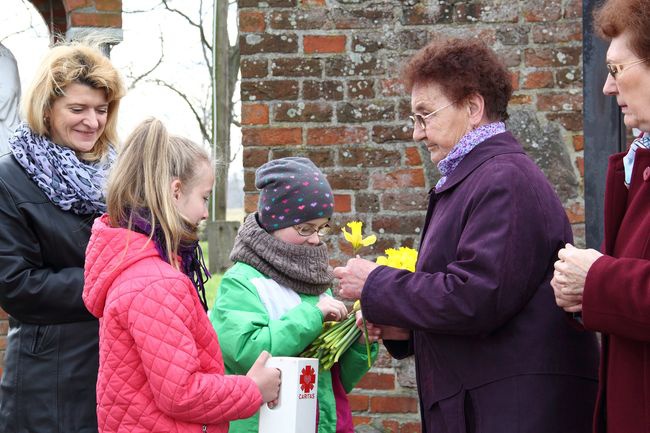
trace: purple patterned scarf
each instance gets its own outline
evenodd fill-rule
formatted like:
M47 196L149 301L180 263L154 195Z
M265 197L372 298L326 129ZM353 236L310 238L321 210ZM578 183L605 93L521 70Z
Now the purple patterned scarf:
M80 215L106 212L105 197L105 187L109 171L116 157L116 152L111 146L107 155L100 161L92 163L80 160L71 148L57 145L48 138L34 133L27 124L22 123L8 142L15 158L31 178L53 203L65 211L69 210Z
M436 165L442 175L435 187L437 190L443 186L449 176L455 169L466 155L479 144L495 135L506 132L505 123L501 122L493 122L477 128L465 134L453 148L449 154Z
M205 311L208 311L207 299L205 292L205 283L210 279L211 275L205 263L201 248L198 239L197 241L183 242L179 246L178 253L181 259L181 270L191 281L195 287L201 303ZM164 234L159 224L152 230L149 210L141 210L132 213L132 230L147 236L151 236L157 251L162 259L166 262L170 263L166 249ZM122 226L126 228L128 224L126 221Z

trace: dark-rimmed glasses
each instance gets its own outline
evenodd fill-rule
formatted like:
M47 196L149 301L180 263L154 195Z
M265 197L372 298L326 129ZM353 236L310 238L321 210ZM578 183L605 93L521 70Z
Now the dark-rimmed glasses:
M615 79L625 70L632 66L646 62L649 59L642 59L634 61L620 64L608 63L606 65L609 74Z
M422 129L426 129L426 119L434 115L444 109L454 104L454 102L452 102L426 115L422 115L417 113L413 113L409 117L414 127L417 125Z
M308 237L316 233L317 233L319 237L326 236L332 233L332 229L329 224L325 224L319 227L317 227L311 224L298 224L298 225L291 226L297 231L299 235L304 237Z

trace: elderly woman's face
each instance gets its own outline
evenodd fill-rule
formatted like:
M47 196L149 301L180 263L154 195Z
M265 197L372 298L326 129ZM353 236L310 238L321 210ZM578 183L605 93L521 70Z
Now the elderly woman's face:
M447 98L438 84L429 82L427 83L414 83L411 94L411 105L413 113L423 116L431 115L424 119L424 128L416 121L413 131L413 140L424 143L430 153L431 161L435 164L444 159L458 142L471 128L469 116L469 108L464 104L456 104Z
M637 128L643 131L650 131L650 65L650 61L634 63L641 60L629 47L629 33L622 33L611 41L607 54L607 63L620 65L615 78L608 74L603 90L605 95L615 96L624 116L624 122L628 128Z
M107 119L109 106L105 92L80 83L72 83L65 87L63 96L56 99L45 116L48 121L50 138L56 144L70 148L78 152L88 152L92 151L96 143L103 133Z

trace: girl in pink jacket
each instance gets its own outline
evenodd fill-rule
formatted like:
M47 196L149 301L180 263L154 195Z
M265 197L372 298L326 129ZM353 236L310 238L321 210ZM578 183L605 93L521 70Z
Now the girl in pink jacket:
M197 225L208 216L207 205L214 181L212 162L206 152L187 139L169 135L160 121L151 118L139 125L127 140L111 175L107 193L108 213L95 221L86 254L84 301L90 312L100 319L100 362L97 386L97 413L100 432L227 432L229 421L252 416L262 403L277 399L280 381L278 370L263 367L268 355L264 351L245 376L226 376L218 340L206 314L203 287L207 273L198 247Z

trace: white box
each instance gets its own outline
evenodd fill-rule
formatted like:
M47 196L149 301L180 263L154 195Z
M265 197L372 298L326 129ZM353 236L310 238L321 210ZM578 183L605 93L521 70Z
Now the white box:
M281 384L278 403L272 410L264 403L260 409L259 424L259 433L316 433L316 423L318 371L318 359L312 358L286 357L272 357L267 361L266 366L278 368L281 372Z

